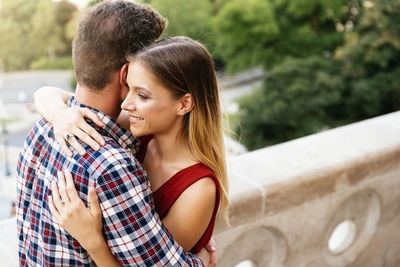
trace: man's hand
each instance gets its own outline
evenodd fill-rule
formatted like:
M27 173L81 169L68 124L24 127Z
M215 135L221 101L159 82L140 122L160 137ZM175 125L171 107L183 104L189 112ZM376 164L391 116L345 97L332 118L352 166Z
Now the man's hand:
M210 267L216 267L217 263L217 246L215 241L212 237L205 247L210 254Z
M212 237L205 247L200 250L196 255L197 256L202 259L203 262L206 267L208 266L211 267L216 267L217 263L217 248L216 243Z
M205 267L211 267L210 262L211 257L211 253L207 251L207 250L205 247L203 248L197 253L195 255L200 258L203 262Z

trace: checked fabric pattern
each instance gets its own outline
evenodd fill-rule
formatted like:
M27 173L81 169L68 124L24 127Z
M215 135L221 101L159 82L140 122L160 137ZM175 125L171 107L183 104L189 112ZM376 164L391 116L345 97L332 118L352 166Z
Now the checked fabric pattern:
M154 207L148 180L141 166L132 154L138 141L131 133L121 127L108 116L92 108L98 114L106 126L102 129L97 128L104 137L107 143L98 151L92 150L89 146L82 144L87 152L85 156L80 156L75 150L73 158L68 158L64 156L59 145L55 140L51 125L44 119L38 121L29 134L20 153L17 168L17 196L18 200L17 211L17 227L19 247L19 260L20 266L95 266L87 252L64 230L57 223L53 218L49 210L47 197L51 194L50 183L57 178L57 170L69 169L74 178L76 187L82 200L87 204L88 191L91 186L95 186L100 200L103 217L104 235L112 252L124 266L203 266L201 260L192 254L185 252L183 248L178 245L162 225ZM85 107L72 97L67 105Z

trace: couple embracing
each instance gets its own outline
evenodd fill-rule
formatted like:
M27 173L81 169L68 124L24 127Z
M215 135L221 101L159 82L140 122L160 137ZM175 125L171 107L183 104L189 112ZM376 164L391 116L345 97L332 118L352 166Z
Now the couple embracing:
M80 22L73 43L73 57L77 87L74 95L57 88L45 87L35 92L35 101L38 111L44 118L36 123L25 142L19 157L17 188L17 219L20 266L212 266L216 264L215 244L211 238L217 211L226 214L228 203L227 193L228 189L218 88L212 58L202 44L185 37L177 37L156 41L166 27L166 20L149 6L119 0L97 4Z

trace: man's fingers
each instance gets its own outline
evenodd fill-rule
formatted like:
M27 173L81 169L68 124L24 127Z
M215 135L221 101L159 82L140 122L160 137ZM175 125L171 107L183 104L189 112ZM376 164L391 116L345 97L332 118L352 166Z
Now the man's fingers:
M72 175L69 171L65 171L66 188L68 193L68 195L71 201L81 201L80 197L79 196L75 187L74 181Z
M217 266L217 250L213 250L215 251L211 251L210 254L210 266L213 267L213 266Z
M210 252L210 266L216 266L217 264L217 246L215 241L212 237L208 243L207 244L205 248Z
M209 241L206 246L206 248L209 252L216 251L217 248L215 240L214 241L213 236Z
M104 124L96 113L92 112L90 109L86 108L82 108L81 110L81 114L85 117L93 121L96 125L100 127L104 127L105 126Z
M199 252L195 254L198 257L203 261L205 267L206 266L210 266L210 254L204 246Z

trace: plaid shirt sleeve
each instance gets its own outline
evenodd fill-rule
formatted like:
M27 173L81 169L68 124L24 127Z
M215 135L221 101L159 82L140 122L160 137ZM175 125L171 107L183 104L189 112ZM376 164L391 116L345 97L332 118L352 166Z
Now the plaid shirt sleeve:
M108 149L100 156L105 160L101 162L101 168L95 168L103 170L97 179L96 190L100 199L103 216L104 232L108 245L113 253L123 266L204 266L201 260L194 255L185 251L172 237L164 227L160 219L155 210L148 180L142 169L132 155L117 148L112 149Z

